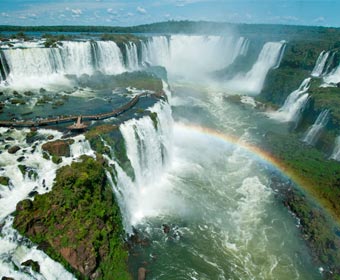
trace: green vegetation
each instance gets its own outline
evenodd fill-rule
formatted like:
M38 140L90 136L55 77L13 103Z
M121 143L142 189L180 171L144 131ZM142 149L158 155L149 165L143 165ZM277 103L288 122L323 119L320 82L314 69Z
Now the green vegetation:
M70 145L74 143L74 140L72 139L68 139L70 140L58 140L50 142L48 142L42 145L42 150L46 152L47 152L54 157L59 157L63 156L68 157L70 156Z
M0 176L0 184L6 186L10 185L9 184L10 178L9 178L5 176Z
M63 41L70 40L74 39L74 36L61 34L62 35L54 35L46 33L41 37L46 39L44 45L46 48L53 47L57 47L58 44L63 44L59 41Z
M123 232L119 209L105 175L105 161L99 156L95 159L83 155L80 162L75 162L58 170L56 180L51 192L41 195L36 195L34 201L24 200L18 204L14 222L14 227L22 234L29 237L33 242L38 244L49 255L54 259L62 263L80 279L94 278L99 279L130 279L127 269L127 252L123 245Z
M138 37L134 35L130 34L109 34L105 33L107 34L102 34L100 38L102 40L108 40L116 42L119 45L130 42L132 42L136 44L139 44L141 39L145 39L142 37Z
M338 222L340 221L340 206L338 202L340 198L340 165L331 160L326 160L324 154L315 148L304 145L298 138L293 135L284 136L273 133L267 133L260 143L261 147L277 158L284 165L285 173L289 174L293 174L303 188L307 190L308 196L300 190L290 187L285 186L281 191L284 195L284 202L297 216L301 221L303 236L308 242L316 258L324 265L332 270L335 275L327 275L331 279L337 279L332 276L340 274L340 240L337 227L332 223L330 218L325 215L324 210L319 208L311 199L311 195L325 207Z
M156 130L158 129L158 116L156 112L150 112L150 113L149 115L151 119Z
M104 124L106 125L101 125L94 127L85 134L86 139L90 142L91 148L100 154L106 154L110 156L114 156L117 160L120 165L131 178L134 178L134 172L130 161L127 156L126 148L124 139L120 131L117 126L108 124Z
M334 28L303 26L282 25L260 24L237 24L216 22L198 21L195 22L186 20L180 21L174 21L170 21L126 27L112 26L10 26L6 25L0 26L0 31L25 32L64 32L99 33L183 33L210 33L222 34L229 30L233 31L237 30L240 34L249 38L267 37L271 38L281 37L278 39L282 40L282 36L290 36L284 39L291 39L304 37L309 38L313 38L323 36L326 38L332 38L333 42L335 37L339 37L339 28Z
M320 151L315 148L303 144L298 137L293 134L286 136L268 132L260 145L266 150L275 156L279 161L284 163L287 168L288 173L294 174L303 182L303 186L319 200L322 204L328 208L336 219L340 222L340 206L338 202L340 198L340 192L339 188L340 184L340 165L331 160L325 159L325 155Z
M127 72L122 74L115 77L114 78L115 81L117 86L126 88L127 87L133 87L138 89L151 90L149 91L159 92L163 90L163 88L162 81L157 77L155 75L143 72L133 72L131 73Z

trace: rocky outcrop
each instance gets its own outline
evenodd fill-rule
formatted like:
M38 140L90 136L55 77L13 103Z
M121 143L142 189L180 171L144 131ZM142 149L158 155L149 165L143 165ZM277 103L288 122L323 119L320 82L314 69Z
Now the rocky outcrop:
M50 155L55 156L61 157L62 156L69 157L70 155L70 145L74 143L74 140L55 140L57 141L48 142L42 145L42 149L45 151L49 152Z
M138 269L138 280L145 280L146 278L146 269L143 267L142 267Z
M14 154L21 149L19 146L13 146L8 149L8 153L13 154Z
M28 237L54 259L62 263L80 279L130 279L127 269L127 252L123 245L123 232L120 215L119 208L115 201L111 187L108 183L105 172L106 162L99 156L95 159L83 155L80 162L75 162L58 170L55 184L51 192L41 195L36 195L34 201L26 200L19 202L16 208L16 213L13 226L22 234Z
M40 266L39 263L30 259L31 260L28 260L20 264L23 266L31 267L33 271L38 272L39 274L40 270Z

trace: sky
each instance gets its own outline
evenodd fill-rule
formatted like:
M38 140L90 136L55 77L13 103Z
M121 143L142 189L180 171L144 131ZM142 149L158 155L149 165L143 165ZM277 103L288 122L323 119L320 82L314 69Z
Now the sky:
M165 0L161 1L153 0L70 0L0 0L0 25L94 25L129 26L171 20L193 20L216 21L236 23L257 23L307 25L340 27L340 0L311 0L307 1L291 0Z

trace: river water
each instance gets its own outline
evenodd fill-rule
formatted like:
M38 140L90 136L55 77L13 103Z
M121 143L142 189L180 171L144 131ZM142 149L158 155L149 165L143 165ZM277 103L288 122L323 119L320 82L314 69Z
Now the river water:
M113 187L119 197L125 227L129 233L134 226L149 245L134 245L129 262L135 277L139 266L148 269L147 279L321 279L322 275L312 262L309 250L300 234L299 222L282 204L271 185L272 175L288 180L278 170L259 156L243 147L242 143L256 144L266 132L273 130L285 134L288 130L285 124L278 125L277 121L254 109L251 97L241 98L246 104L235 104L228 100L228 95L234 92L256 95L260 92L269 69L278 68L284 49L284 41L265 43L255 64L245 73L239 73L223 84L209 83L205 75L233 62L236 57L245 55L248 43L243 37L228 40L214 36L179 36L170 37L157 36L142 45L143 63L147 65L161 65L167 68L172 94L170 99L171 111L167 104L152 104L159 121L157 130L149 117L127 121L120 128L127 147L127 152L135 172L135 182L119 169L119 185ZM96 43L102 58L108 57L112 49L118 51L114 61L119 67L111 70L112 61L103 59L92 65L90 52L80 56L78 51L69 52L78 58L76 68L68 59L60 60L60 64L51 63L50 56L66 58L69 50L87 50L91 43L67 42L61 50L31 49L6 52L13 71L5 88L3 98L12 97L17 86L21 96L32 107L21 112L18 106L6 100L5 117L11 116L17 118L22 114L37 118L43 114L50 114L52 108L57 113L72 113L69 101L80 102L78 114L90 110L95 112L111 108L110 103L125 102L125 91L132 91L127 88L122 91L93 90L98 84L102 85L101 74L97 75L97 69L111 76L126 70L119 50L111 43ZM9 176L12 182L11 188L0 186L0 221L3 226L0 237L0 275L12 276L16 279L73 279L73 276L18 234L11 226L16 203L28 196L31 191L46 192L52 187L56 170L72 161L71 157L58 166L43 158L41 146L49 134L57 139L63 136L58 132L41 130L42 138L37 139L34 149L25 140L29 130L13 130L1 129L0 133L5 140L1 142L0 165L0 174ZM34 80L46 72L51 80L57 74L63 78L80 74L95 75L96 86L83 75L78 89L71 82L62 93L58 82L56 88L41 90ZM84 137L79 136L71 148L74 160L83 153L94 155ZM35 87L37 97L45 96L46 102L40 110L29 91L24 94L26 87L22 75ZM18 167L19 159L37 172L37 180L20 174ZM18 266L27 259L37 260L41 267L41 274ZM21 150L14 156L6 151L7 141L20 146ZM36 63L27 63L26 68L21 68L21 55L47 67L36 68ZM63 101L67 104L62 107L53 108L52 101ZM138 53L131 49L131 58ZM187 74L187 81L181 78Z
M226 97L227 92L193 84L184 84L174 81L172 85L173 95L171 103L174 121L174 140L170 166L151 192L142 196L146 198L143 209L139 209L140 221L134 225L149 242L148 246L135 246L131 259L131 266L134 272L143 265L148 271L148 279L320 279L321 275L316 267L312 264L308 248L300 235L298 222L276 197L270 185L270 178L275 168L239 145L226 140L225 135L233 135L241 142L254 143L266 130L279 129L284 133L285 127L277 128L274 122L252 108L250 104L240 105L231 104ZM203 132L197 126L213 129L215 133ZM164 224L170 228L169 234L164 232Z

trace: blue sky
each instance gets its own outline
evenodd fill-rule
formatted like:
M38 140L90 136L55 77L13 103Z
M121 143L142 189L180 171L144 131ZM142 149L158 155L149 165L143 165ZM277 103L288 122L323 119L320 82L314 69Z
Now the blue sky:
M171 20L206 20L230 22L255 23L270 23L304 25L316 25L340 27L340 0L311 0L307 1L289 0L185 0L143 0L61 0L57 1L47 0L0 0L0 24L21 25L102 25L125 26Z

